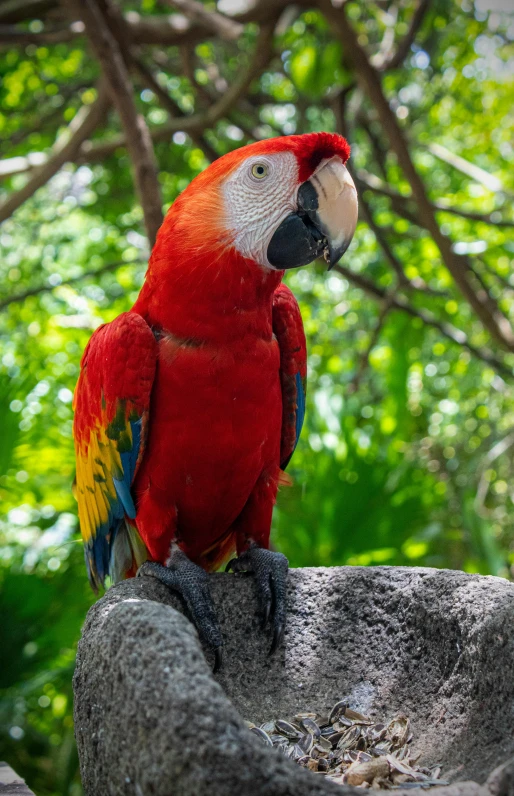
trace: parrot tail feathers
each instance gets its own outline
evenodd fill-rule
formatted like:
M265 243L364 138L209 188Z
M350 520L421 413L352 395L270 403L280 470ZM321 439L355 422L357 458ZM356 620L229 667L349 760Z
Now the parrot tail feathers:
M149 558L148 551L139 534L136 527L129 520L125 519L120 525L114 539L114 542L112 546L109 570L113 583L117 583L126 578L135 576L137 571L141 564Z

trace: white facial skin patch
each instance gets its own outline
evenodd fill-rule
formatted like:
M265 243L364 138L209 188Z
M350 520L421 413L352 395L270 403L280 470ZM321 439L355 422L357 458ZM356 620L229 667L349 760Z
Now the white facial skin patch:
M225 207L227 228L231 231L234 237L234 246L241 254L265 267L271 267L267 258L268 245L276 229L287 216L297 210L298 178L298 165L295 155L289 151L268 155L257 155L246 160L224 182L222 189Z

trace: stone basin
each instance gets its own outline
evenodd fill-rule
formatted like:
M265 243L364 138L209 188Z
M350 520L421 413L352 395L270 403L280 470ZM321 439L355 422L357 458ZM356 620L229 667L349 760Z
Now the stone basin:
M210 576L211 589L225 641L223 669L213 676L210 653L204 654L195 629L183 614L181 600L152 578L131 579L110 589L88 614L78 652L74 682L76 735L86 796L240 796L305 796L362 793L360 788L337 785L292 763L277 751L267 747L246 728L243 718L258 723L275 718L290 719L301 710L325 714L338 699L347 696L351 707L383 721L403 711L411 720L413 750L421 753L419 764L443 766L441 776L452 784L432 790L438 796L506 796L514 793L514 585L503 579L427 568L375 567L335 567L290 570L288 593L288 625L283 649L273 658L267 657L270 639L260 628L254 583L248 575L218 574Z

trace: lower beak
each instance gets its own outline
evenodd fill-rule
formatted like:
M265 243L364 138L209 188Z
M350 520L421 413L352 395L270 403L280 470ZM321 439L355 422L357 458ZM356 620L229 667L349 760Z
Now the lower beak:
M279 270L303 266L322 256L329 263L329 271L345 252L351 241L357 224L358 204L356 188L349 172L338 157L334 157L317 170L309 180L301 185L298 191L298 211L287 216L274 233L267 250L268 263Z

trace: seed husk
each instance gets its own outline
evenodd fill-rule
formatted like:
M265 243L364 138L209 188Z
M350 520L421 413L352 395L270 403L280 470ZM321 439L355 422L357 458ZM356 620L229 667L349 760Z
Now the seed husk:
M337 745L337 749L345 749L355 745L360 735L360 729L358 726L354 726L345 731L342 736Z
M413 740L409 719L401 712L386 722L379 722L348 706L346 700L339 699L328 713L318 714L311 712L296 713L292 721L281 718L267 721L258 726L251 722L246 722L247 727L267 746L272 746L296 763L310 770L317 776L323 776L335 783L354 785L364 789L428 788L432 786L447 784L445 780L440 779L441 769L440 764L433 764L431 768L417 766L418 755L410 745Z
M371 724L373 723L371 719L358 712L353 710L347 707L345 711L345 716L347 719L351 719L354 723Z
M296 739L300 737L301 732L289 722L280 719L273 723L277 731L288 738Z
M254 726L250 728L250 732L254 733L263 743L269 746L273 746L271 739L267 733L259 727Z
M410 724L409 719L402 714L400 714L390 722L387 728L387 736L391 739L393 746L400 747L406 743L410 733Z
M325 752L331 751L332 747L332 745L331 741L323 736L320 736L316 741L316 745L318 746Z
M377 758L367 762L353 762L346 773L346 782L351 785L360 785L365 782L371 783L377 778L386 778L389 774L389 767L386 758Z
M313 736L309 733L305 733L300 739L297 744L304 754L310 753L311 750L314 744L314 740Z
M399 773L406 774L412 777L418 781L426 780L428 777L420 771L417 771L403 761L398 760L398 758L393 755L387 755L386 759L392 769L398 771Z
M344 700L340 700L335 704L330 712L328 719L329 723L333 724L337 721L340 716L344 715L347 707L347 702Z
M309 718L304 718L300 723L302 728L316 739L320 737L321 731L317 723L313 720Z
M353 722L349 719L344 716L340 716L334 723L333 726L337 729L341 729L347 727L353 726Z

